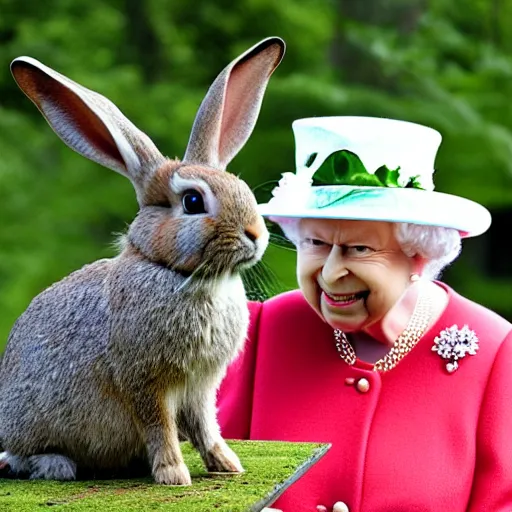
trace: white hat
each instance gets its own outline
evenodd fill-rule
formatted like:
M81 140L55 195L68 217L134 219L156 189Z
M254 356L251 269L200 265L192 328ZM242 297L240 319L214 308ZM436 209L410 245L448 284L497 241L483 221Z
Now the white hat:
M270 217L324 218L402 222L445 227L457 229L463 237L477 236L489 229L491 218L489 211L478 203L458 196L433 191L434 160L441 141L440 133L426 126L392 119L364 117L319 117L295 120L292 125L296 144L296 173L284 173L277 187L272 191L273 197L268 203L259 205L260 214Z

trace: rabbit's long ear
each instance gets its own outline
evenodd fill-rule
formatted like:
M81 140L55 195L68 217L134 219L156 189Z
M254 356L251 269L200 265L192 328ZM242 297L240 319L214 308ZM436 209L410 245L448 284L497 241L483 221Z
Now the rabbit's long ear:
M18 85L39 109L57 135L70 147L84 156L100 164L127 176L133 183L138 193L142 188L146 179L165 159L148 137L134 126L119 110L114 104L104 97L78 84L30 57L21 57L14 60L11 65L11 71Z
M285 50L285 43L281 38L273 37L261 41L229 64L215 79L201 105L195 120L184 159L185 162L203 164L223 170L241 149L251 134L257 119L266 87L271 75L281 61Z

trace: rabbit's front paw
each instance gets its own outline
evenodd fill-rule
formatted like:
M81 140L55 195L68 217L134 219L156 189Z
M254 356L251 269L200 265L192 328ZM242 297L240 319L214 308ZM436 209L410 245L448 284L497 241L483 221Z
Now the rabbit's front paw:
M187 467L184 463L182 463L175 465L163 465L155 469L153 476L156 483L166 485L187 486L192 484L192 483L189 471Z
M13 477L11 476L22 477L30 475L30 468L27 457L20 456L14 455L9 452L2 452L0 455L0 466L1 474L0 478L6 476Z
M240 473L245 472L238 457L225 442L220 443L216 443L208 453L207 453L205 462L209 472L221 472Z
M42 454L28 457L28 461L30 466L30 479L40 479L66 481L76 479L76 465L74 461L64 455L56 454Z

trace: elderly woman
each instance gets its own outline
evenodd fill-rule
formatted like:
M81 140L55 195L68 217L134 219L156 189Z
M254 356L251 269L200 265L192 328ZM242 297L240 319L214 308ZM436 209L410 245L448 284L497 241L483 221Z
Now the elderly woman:
M320 461L284 493L274 506L285 512L349 511L388 512L510 512L512 508L512 325L493 312L465 298L434 278L460 254L461 238L479 235L490 226L490 215L484 207L466 199L433 191L433 163L441 138L437 131L416 124L386 119L333 117L305 119L294 122L298 172L285 174L269 203L261 206L262 213L278 223L297 249L297 275L300 288L262 303L250 303L251 325L245 350L230 368L219 393L219 418L225 438L325 442L333 445Z

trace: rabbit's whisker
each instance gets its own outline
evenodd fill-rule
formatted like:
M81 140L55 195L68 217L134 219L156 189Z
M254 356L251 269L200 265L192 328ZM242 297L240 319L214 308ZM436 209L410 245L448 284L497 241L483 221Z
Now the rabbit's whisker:
M206 262L202 262L180 285L175 291L174 293L178 293L182 290L189 285L190 281L194 278L197 277L201 278L200 271L206 266ZM201 279L198 285L202 285Z
M276 233L270 233L269 241L269 245L275 246L284 249L293 251L297 251L294 245L288 239L281 235Z

